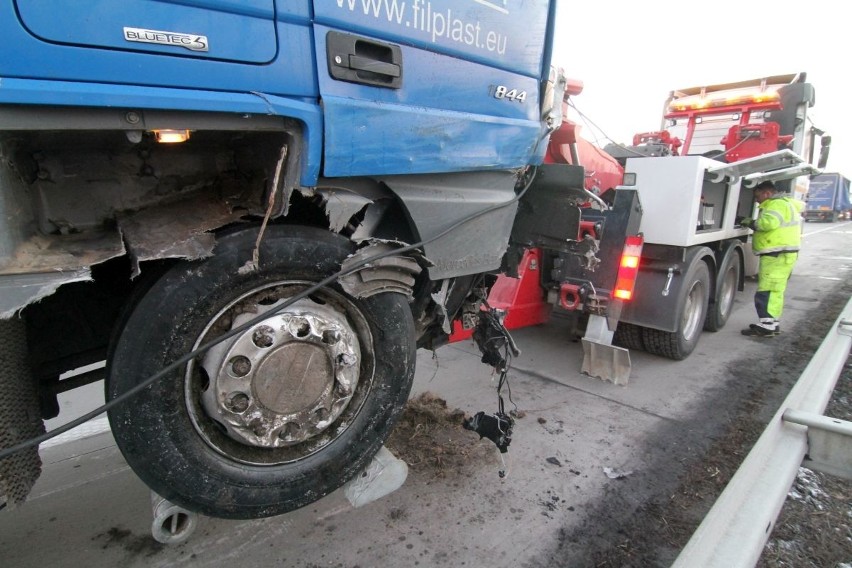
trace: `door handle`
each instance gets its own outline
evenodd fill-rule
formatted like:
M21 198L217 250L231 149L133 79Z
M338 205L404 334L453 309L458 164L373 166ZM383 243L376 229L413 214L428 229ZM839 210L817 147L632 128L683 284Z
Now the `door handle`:
M366 57L354 55L349 55L349 68L352 69L387 76L393 78L401 77L401 70L399 65L376 60Z
M349 34L337 32L328 32L326 39L329 74L335 79L355 83L398 89L402 87L403 68L402 63L402 53L399 46Z

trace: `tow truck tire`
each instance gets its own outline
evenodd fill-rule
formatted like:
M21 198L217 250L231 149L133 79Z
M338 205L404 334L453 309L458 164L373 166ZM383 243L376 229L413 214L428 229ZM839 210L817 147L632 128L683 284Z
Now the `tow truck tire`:
M354 251L349 240L321 229L270 225L262 236L257 270L246 270L258 236L257 228L239 230L220 236L212 257L199 261L181 261L165 272L133 307L109 352L106 387L108 401L127 392L182 356L232 330L236 334L178 368L108 412L117 445L134 472L157 494L188 510L210 516L237 519L269 517L296 509L327 495L363 471L388 436L409 395L415 368L414 323L404 294L384 292L364 299L353 298L332 284L283 309L279 304L340 269L341 262ZM240 332L239 326L263 314L272 315Z
M680 314L678 328L674 333L650 328L643 328L643 341L646 352L676 360L681 360L687 357L694 349L697 344L701 334L708 306L710 275L707 264L702 259L695 259L686 273L678 302L678 310Z
M721 268L718 272L715 290L715 300L709 304L706 318L704 324L704 330L714 332L723 328L733 310L734 303L739 285L741 270L741 262L736 247L730 247L726 253L721 264Z
M645 349L642 337L642 327L634 324L623 322L619 322L613 337L613 344L622 347L633 350L643 350Z

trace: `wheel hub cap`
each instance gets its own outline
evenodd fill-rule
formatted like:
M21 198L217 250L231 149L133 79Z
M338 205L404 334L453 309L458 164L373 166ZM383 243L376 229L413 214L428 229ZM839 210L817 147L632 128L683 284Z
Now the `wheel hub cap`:
M210 349L202 360L202 366L211 380L209 386L202 394L202 404L207 414L221 424L232 439L255 446L271 448L284 447L304 442L328 428L343 412L352 398L359 379L361 354L357 336L342 313L306 298ZM255 305L255 310L245 312L233 318L232 330L265 311L273 311L278 303L268 306Z

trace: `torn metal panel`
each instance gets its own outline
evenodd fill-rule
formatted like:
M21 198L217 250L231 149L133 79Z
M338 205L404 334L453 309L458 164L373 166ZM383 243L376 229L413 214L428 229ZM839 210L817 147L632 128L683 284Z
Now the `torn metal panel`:
M356 242L361 242L368 239L375 234L376 230L387 211L389 203L375 202L366 209L363 218L355 230L352 234L351 239Z
M447 300L450 290L450 279L445 279L442 283L441 289L437 292L433 293L430 295L437 308L438 315L441 318L442 330L448 335L452 334L452 330L449 316L447 312L446 305Z
M89 269L81 269L76 271L62 272L52 272L33 274L22 274L0 275L0 319L9 319L26 306L54 293L60 286L68 283L92 280Z
M351 218L365 207L374 202L368 198L344 188L316 188L316 193L322 197L331 230L335 232L340 232L347 226Z
M120 216L118 222L133 260L133 278L139 274L139 263L146 260L169 258L184 258L193 260L211 256L215 243L215 236L209 231L239 220L243 212L232 207L214 195L200 195L183 201L167 204Z
M28 305L54 293L60 286L68 283L92 280L89 267L124 254L125 250L120 235L114 231L91 234L57 235L36 235L18 244L13 255L0 261L0 318L7 319Z
M115 231L66 235L36 235L19 244L11 257L0 260L0 275L13 274L32 274L42 272L63 272L80 270L122 255L125 251L120 234Z
M412 256L390 256L370 262L339 279L340 284L346 292L357 298L364 298L384 292L395 292L403 294L409 298L413 298L413 288L417 276L421 271L420 264ZM361 249L346 259L341 269L345 272L368 259L391 251L400 246L382 241L377 241Z

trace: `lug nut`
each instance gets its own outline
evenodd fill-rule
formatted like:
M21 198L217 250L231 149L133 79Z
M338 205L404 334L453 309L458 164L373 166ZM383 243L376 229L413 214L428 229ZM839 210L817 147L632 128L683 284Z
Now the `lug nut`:
M341 334L338 330L332 329L328 329L323 332L322 341L329 345L333 345L337 343L341 340Z
M246 428L256 436L261 438L266 436L268 430L267 426L260 417L253 418L245 424Z
M244 393L236 393L230 397L230 398L227 402L227 406L232 412L237 413L241 413L248 409L249 404L250 400L248 396Z
M258 347L263 348L267 348L273 345L274 341L274 331L271 327L263 325L257 328L252 335L252 342Z
M247 375L251 370L252 366L250 360L244 356L236 356L230 360L231 370L233 375L237 377L243 377Z
M350 353L343 353L338 356L337 361L339 365L346 366L350 366L354 365L357 361L357 357Z
M344 382L339 379L337 383L338 387L338 391L341 395L345 396L349 396L352 392L352 387L348 382Z
M283 439L292 438L300 429L300 425L295 422L288 422L279 432L279 438L283 440Z
M296 318L292 320L290 327L291 333L297 337L302 338L306 337L309 335L311 328L309 323L306 319L302 318Z
M311 418L312 422L317 423L321 422L326 419L329 415L329 411L322 407L315 410Z

